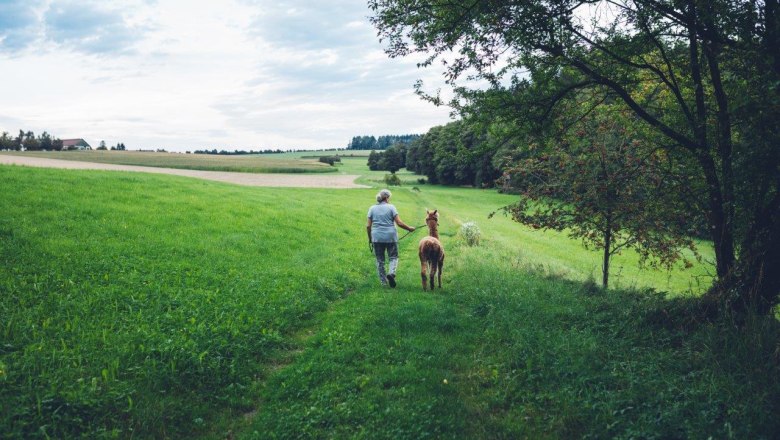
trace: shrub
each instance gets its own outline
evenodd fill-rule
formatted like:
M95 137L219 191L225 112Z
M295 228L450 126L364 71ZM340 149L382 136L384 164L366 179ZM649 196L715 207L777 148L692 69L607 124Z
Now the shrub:
M418 178L417 181L419 184L426 184L427 182L428 181L424 178Z
M401 181L399 177L394 173L390 174L386 174L384 177L384 181L386 185L391 186L401 186Z
M341 161L340 157L336 156L322 156L320 157L319 158L319 162L326 163L332 166L334 166L336 162L341 162Z
M475 246L479 245L481 234L481 232L475 221L470 221L463 224L460 229L460 234L463 238L466 243L470 246Z

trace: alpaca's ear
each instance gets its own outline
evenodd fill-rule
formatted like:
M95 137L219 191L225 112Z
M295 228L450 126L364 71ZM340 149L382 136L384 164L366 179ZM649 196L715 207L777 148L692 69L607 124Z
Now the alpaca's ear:
M437 214L438 210L434 210L433 213L435 215L439 215Z
M430 214L430 212L426 207L426 214Z

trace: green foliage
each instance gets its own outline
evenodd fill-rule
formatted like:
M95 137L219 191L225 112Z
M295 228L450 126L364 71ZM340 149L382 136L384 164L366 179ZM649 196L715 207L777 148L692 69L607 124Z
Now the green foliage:
M337 162L341 162L341 158L337 156L320 156L318 160L320 161L318 162L326 163L332 166L334 166Z
M780 92L780 9L776 2L723 1L697 2L650 1L616 1L605 26L603 12L588 2L430 2L426 0L368 1L374 15L371 19L390 56L422 55L427 67L439 58L443 61L445 81L456 91L450 105L465 117L514 124L526 134L541 126L562 132L566 130L549 119L560 112L583 116L599 106L622 103L657 136L657 147L667 149L687 166L674 177L687 175L704 184L675 195L681 200L697 198L694 208L703 207L697 215L708 220L707 229L715 246L716 270L720 282L711 290L711 297L724 305L723 311L746 311L748 307L769 314L780 299L780 272L761 269L780 265L780 181L776 178L780 164L778 123ZM484 81L491 86L472 89L458 84L461 78ZM452 178L452 154L449 163L435 171L439 179ZM440 95L428 96L418 82L418 93L436 104L443 104ZM592 96L582 101L582 92Z
M375 171L381 170L394 173L403 168L406 167L406 148L405 144L398 143L382 152L371 151L368 158L368 166L370 170Z
M384 181L386 185L391 186L401 186L402 183L399 177L394 173L390 174L386 174L384 177Z
M373 136L354 136L346 148L348 150L384 150L396 144L401 144L406 145L418 138L420 135L413 134L409 135L384 135L377 138Z
M496 140L490 138L487 131L476 125L461 121L456 121L443 126L434 127L420 139L414 142L408 147L406 155L406 167L418 174L423 174L433 183L438 183L448 185L473 185L483 187L493 187L495 181L499 175L499 170L493 166L494 158L498 150Z
M7 131L3 131L0 135L0 150L18 150L18 144L14 138L10 136Z
M679 258L685 260L682 250L687 248L696 256L694 241L687 235L690 231L680 226L686 223L690 207L674 195L684 192L669 175L670 161L668 155L643 139L635 121L625 112L613 107L600 107L577 121L569 131L543 147L528 159L519 161L504 173L520 191L521 201L507 208L515 220L535 228L547 228L563 231L583 240L584 244L604 251L602 285L608 286L610 258L627 248L635 248L641 254L641 263L659 264L670 268Z
M58 151L62 149L62 141L57 138L53 138L50 134L45 131L36 138L32 131L26 131L20 130L19 135L15 138L11 137L8 132L4 131L0 135L0 150L21 150L23 147L30 151L37 151L41 150L48 151Z

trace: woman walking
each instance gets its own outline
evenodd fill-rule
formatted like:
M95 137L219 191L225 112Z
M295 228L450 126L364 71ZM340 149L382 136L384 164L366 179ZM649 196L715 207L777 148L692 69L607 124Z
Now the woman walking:
M370 246L374 251L379 279L383 286L387 284L394 288L396 284L395 278L398 261L398 236L395 224L410 232L416 230L401 221L397 209L389 201L392 194L388 189L382 189L376 196L377 203L369 208L367 218L367 232ZM385 253L389 259L389 268L386 275L385 268Z

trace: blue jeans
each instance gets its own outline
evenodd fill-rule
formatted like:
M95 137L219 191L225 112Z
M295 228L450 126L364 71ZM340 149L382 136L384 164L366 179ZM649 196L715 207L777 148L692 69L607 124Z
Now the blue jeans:
M374 242L373 244L376 261L377 270L380 282L384 285L387 281L385 271L385 252L389 258L389 269L388 274L395 275L398 263L398 242L392 242L388 243L380 242Z

